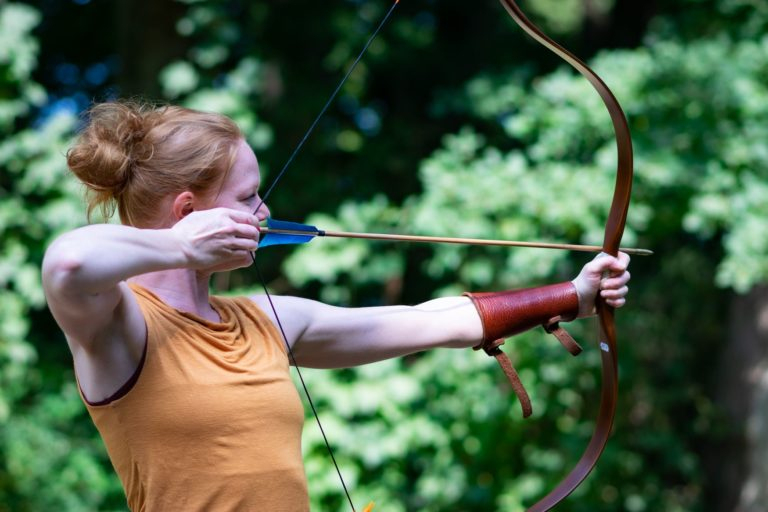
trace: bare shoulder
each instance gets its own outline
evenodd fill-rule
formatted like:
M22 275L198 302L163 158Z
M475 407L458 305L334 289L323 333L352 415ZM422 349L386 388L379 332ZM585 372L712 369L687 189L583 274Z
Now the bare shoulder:
M312 320L323 307L330 307L316 301L297 297L276 295L256 294L249 297L270 319L276 327L284 333L287 342L292 346L306 331Z

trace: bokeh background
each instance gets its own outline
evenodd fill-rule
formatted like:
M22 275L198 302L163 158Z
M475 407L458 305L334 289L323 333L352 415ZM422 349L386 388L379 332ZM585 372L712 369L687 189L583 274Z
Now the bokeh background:
M548 33L592 65L614 91L627 113L636 149L636 179L624 245L651 248L656 256L633 259L630 303L617 314L620 352L620 400L613 436L594 474L562 505L559 511L767 511L768 501L768 4L763 0L525 0L520 5ZM0 511L125 511L122 491L78 396L66 344L46 308L38 271L45 248L58 233L85 224L82 191L66 170L64 154L91 102L132 96L229 114L240 124L259 157L265 184L275 176L389 5L389 0L158 1L154 0L0 1ZM269 200L276 218L314 223L322 228L600 244L614 181L615 154L609 117L588 83L522 33L496 1L403 0ZM305 371L305 377L358 508L373 499L381 511L521 511L552 487L578 459L590 436L599 399L599 358L593 321L579 321L572 328L587 350L575 359L538 329L506 343L534 402L534 417L526 421L495 362L477 352L444 350L344 371ZM590 257L562 252L319 240L305 246L267 248L257 256L271 290L349 306L420 302L441 295L535 285L571 278ZM349 510L316 427L308 418L303 445L314 511ZM253 270L218 275L215 293L246 293L259 289Z

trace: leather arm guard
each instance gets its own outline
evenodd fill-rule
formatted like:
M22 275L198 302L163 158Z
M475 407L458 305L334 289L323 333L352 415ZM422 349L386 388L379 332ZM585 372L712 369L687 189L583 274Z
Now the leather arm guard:
M557 321L570 321L578 315L579 301L575 287L570 281L547 286L500 292L482 293L465 293L472 301L480 315L484 331L483 342L478 348L483 348L486 344L495 342L496 340L514 335L540 325L549 325Z
M504 338L526 331L538 325L543 325L546 331L556 336L566 349L574 355L581 353L581 348L565 330L559 326L559 321L570 321L577 317L579 310L579 299L575 286L570 282L525 289L485 293L463 293L471 299L479 314L483 327L483 341L473 348L476 350L483 349L488 355L496 358L505 373L521 403L524 417L528 417L532 411L530 400L510 360L499 348L504 342Z

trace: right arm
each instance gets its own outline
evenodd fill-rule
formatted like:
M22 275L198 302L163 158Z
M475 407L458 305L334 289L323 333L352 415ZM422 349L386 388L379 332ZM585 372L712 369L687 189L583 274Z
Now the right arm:
M255 216L233 210L215 209L191 213L169 229L141 229L120 225L90 225L62 235L47 250L43 264L43 285L50 310L67 337L81 384L90 400L99 400L117 389L113 381L126 382L137 366L146 341L146 325L138 305L125 280L136 275L179 268L211 271L242 266L248 252L256 249L258 236Z
M183 262L178 250L169 249L167 230L144 230L118 225L93 225L75 230L60 237L47 250L43 263L43 285L50 311L65 334L72 353L79 382L83 392L89 401L96 402L111 396L123 383L127 382L138 366L146 343L146 325L138 305L124 280L140 273L171 268Z
M184 256L177 244L171 243L170 230L145 230L119 225L92 225L69 232L57 239L47 250L43 263L43 283L50 310L70 341L86 349L93 349L103 329L113 324L118 305L124 298L128 288L123 282L130 277L145 273L181 267L184 263Z

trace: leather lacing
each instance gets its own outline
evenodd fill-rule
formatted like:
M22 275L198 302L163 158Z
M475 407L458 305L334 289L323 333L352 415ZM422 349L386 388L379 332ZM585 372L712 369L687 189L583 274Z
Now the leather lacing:
M516 370L510 358L499 348L505 343L505 339L498 339L494 341L482 343L474 347L474 350L484 350L486 354L496 359L502 369L521 405L523 418L528 418L532 413L532 405L529 394L522 383ZM557 316L542 325L546 332L556 337L560 342L572 355L576 356L582 352L582 348L567 331L565 328L560 325L561 317Z

